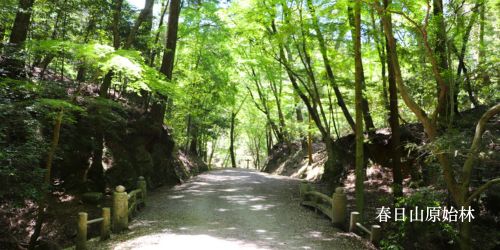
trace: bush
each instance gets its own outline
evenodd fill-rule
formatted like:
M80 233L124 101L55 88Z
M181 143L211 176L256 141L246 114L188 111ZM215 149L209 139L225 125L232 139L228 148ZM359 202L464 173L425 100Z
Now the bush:
M424 221L426 222L410 222L409 211L414 210L416 206L420 209L426 209L426 207L444 207L447 193L428 188L422 188L409 196L400 198L396 203L396 207L406 209L406 218L402 221L392 221L386 236L381 243L381 249L397 249L447 249L456 244L458 237L458 233L455 229L454 225L448 222L439 221L433 222Z

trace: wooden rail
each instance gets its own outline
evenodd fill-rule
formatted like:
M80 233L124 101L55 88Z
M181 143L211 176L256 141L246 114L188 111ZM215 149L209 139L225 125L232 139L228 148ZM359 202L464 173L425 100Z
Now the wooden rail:
M358 222L360 214L359 212L353 211L350 216L349 231L355 233L359 228L370 236L370 241L376 246L378 246L381 239L381 227L378 225L372 225L370 230Z
M300 204L306 206L314 208L316 212L319 211L331 219L333 223L342 228L346 223L347 199L345 194L343 188L339 187L335 189L335 193L330 197L322 193L316 191L307 183L301 183L299 187L300 195L302 199ZM358 222L359 218L359 212L351 212L349 227L349 232L353 232L356 233L357 229L365 232L370 236L370 240L374 245L378 246L381 238L381 227L378 225L371 225L371 231Z
M128 228L128 221L138 210L139 206L145 206L146 194L146 180L141 175L137 182L137 189L132 190L129 194L125 191L125 187L120 185L115 188L115 192L113 192L113 205L112 209L108 208L102 208L102 217L88 220L88 214L84 212L78 213L77 233L76 246L76 250L87 250L87 231L88 225L96 223L101 223L101 229L100 240L110 239L111 225L113 226L113 232L120 232ZM112 218L111 215L111 210L112 212Z
M100 240L107 240L110 236L110 208L104 207L106 208L102 208L102 217L91 220L87 220L88 218L88 214L84 212L78 213L78 225L77 236L76 249L86 249L87 231L88 225L101 222Z
M302 199L301 204L302 205L314 208L316 211L320 211L329 218L335 224L341 225L345 223L347 198L346 197L342 187L336 188L335 193L330 197L322 193L313 190L311 186L307 183L301 183L300 188L300 194Z

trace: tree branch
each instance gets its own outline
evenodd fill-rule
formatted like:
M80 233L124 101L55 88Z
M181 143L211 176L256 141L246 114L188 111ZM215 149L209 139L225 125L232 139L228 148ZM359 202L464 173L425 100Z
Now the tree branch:
M488 121L494 116L500 112L500 103L498 103L483 114L483 115L478 122L472 144L462 170L462 186L464 193L468 189L472 172L473 164L479 151L479 147L482 139L482 136L485 131L485 126Z
M498 184L500 184L500 178L496 178L489 181L481 186L472 193L467 200L467 203L469 203L475 198L485 191L490 187L493 185Z

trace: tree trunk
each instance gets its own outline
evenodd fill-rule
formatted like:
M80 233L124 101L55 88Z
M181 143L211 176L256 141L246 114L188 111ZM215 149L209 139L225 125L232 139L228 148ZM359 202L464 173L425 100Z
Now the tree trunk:
M101 128L95 128L94 142L93 149L92 163L90 167L87 172L87 178L92 180L99 191L103 191L105 187L104 173L104 169L102 164L104 147L103 146L104 140L104 136Z
M178 28L179 19L181 8L181 4L180 0L171 0L169 8L170 11L168 21L168 28L166 40L166 45L163 56L162 63L160 69L160 73L164 74L169 81L172 80L173 69L176 49ZM161 100L157 107L158 111L157 113L163 115L160 117L159 115L153 122L159 125L163 125L163 120L167 110L167 106L164 102L168 102L171 108L173 101L170 97L168 100Z
M465 64L465 56L470 35L473 26L476 20L479 13L477 9L480 7L477 3L473 9L473 13L467 26L466 27L462 37L462 42L460 51L457 51L457 49L452 43L452 50L456 53L458 58L457 77L455 90L453 94L454 106L454 112L458 114L459 113L458 106L458 95L460 91L460 82L462 82L460 78L462 71L464 74L464 78L465 86L464 86L467 91L470 100L475 107L477 107L478 103L472 91L469 77L467 75L467 70Z
M388 111L389 109L388 91L387 89L386 62L388 59L386 56L386 43L384 43L385 39L384 39L379 36L379 32L383 35L383 27L382 20L380 20L380 27L377 29L374 13L370 12L372 24L372 29L373 37L376 43L376 47L377 51L381 64L382 91L382 97L384 105Z
M328 182L331 187L335 187L340 184L342 171L343 167L339 159L342 157L340 153L338 148L331 137L323 137L323 142L325 143L327 156L327 161L325 162L324 173L324 179Z
M99 96L105 98L107 98L107 93L111 85L113 76L114 76L114 73L111 69L104 77L101 85L99 91Z
M265 128L266 134L266 143L267 155L269 156L272 152L273 141L272 138L272 132L269 124L266 124Z
M364 214L364 190L365 168L364 154L363 150L364 146L363 119L363 74L361 48L361 25L360 4L360 0L354 0L354 12L353 16L354 22L354 32L353 30L354 46L355 72L355 91L356 127L355 134L356 140L355 173L356 179L355 184L356 210L360 213L361 221Z
M146 0L144 8L142 9L131 30L128 36L125 44L124 47L126 49L130 48L134 42L136 38L137 32L138 32L140 27L143 22L147 21L148 18L152 17L152 13L154 4L154 0Z
M310 165L314 162L312 154L313 154L313 144L311 126L311 116L309 115L308 123L308 127L307 144L308 164Z
M113 40L113 46L116 50L117 49L119 48L121 43L120 32L120 23L121 15L123 0L113 0L114 5L113 18L112 24Z
M162 2L162 9L159 22L158 25L158 27L153 44L153 48L151 52L150 53L150 61L149 65L152 66L154 65L155 58L157 53L158 53L158 49L155 47L159 44L158 43L160 36L160 30L163 25L164 19L165 16L168 9L169 4L169 0L166 0L166 2L165 4L165 0L163 1Z
M364 96L365 95L361 95L361 106L363 114L363 118L366 126L366 130L369 131L374 129L373 119L372 118L370 114L369 108L369 104L367 100ZM356 20L355 13L353 13L352 7L348 7L348 11L349 21L351 28L351 33L352 37L355 37L356 28L355 25ZM365 87L364 71L363 66L361 63L359 67L361 78L362 76L361 83L362 91L364 91ZM361 42L359 46L361 47ZM355 54L357 53L356 51Z
M193 123L191 123L191 127L190 132L191 136L191 140L189 144L189 153L194 156L200 156L199 153L202 154L200 153L202 152L197 150L199 142L198 141L198 130L195 124Z
M208 160L208 166L210 170L212 167L212 161L215 151L217 147L218 142L218 138L214 138L216 139L212 140L211 147L211 149Z
M91 34L93 33L96 27L96 20L95 15L97 15L93 13L93 15L91 16L86 29L84 39L84 43L88 43L90 39ZM76 79L77 82L81 82L85 81L86 69L85 62L83 61L79 67L78 67Z
M324 65L327 75L329 81L334 90L335 95L337 99L337 103L341 109L348 123L354 132L355 128L354 121L344 101L343 96L338 87L336 83L335 77L328 57L326 45L325 41L319 26L317 18L315 14L315 10L311 0L308 0L308 6L312 16L313 24L319 44L321 53L323 60Z
M160 72L166 76L168 80L172 80L172 75L174 64L175 55L177 42L178 24L181 8L181 4L180 0L171 0L169 10L170 8L170 14L169 12L166 46L164 51L162 63L160 68Z
M401 167L401 161L400 138L401 134L399 121L398 100L398 95L395 76L394 75L394 66L391 61L389 57L389 53L387 53L388 57L387 59L387 63L389 75L388 79L389 85L389 94L390 98L389 102L389 122L391 129L391 141L390 139L392 161L393 183L392 187L394 196L395 198L400 197L403 195L402 191L403 179ZM386 51L389 51L388 47Z
M479 41L479 47L478 60L479 68L481 76L483 83L484 86L488 86L491 82L489 74L487 72L484 67L486 51L486 48L484 40L485 28L486 20L485 16L486 10L486 1L481 5L480 10L480 20Z
M447 124L450 120L452 112L454 112L452 99L452 95L450 95L450 80L448 76L449 65L448 62L448 51L445 20L444 19L443 4L442 0L433 0L433 20L437 27L435 31L436 41L434 48L434 53L437 57L438 67L442 78L444 78L444 83L446 86L446 91L442 94L442 88L441 84L437 81L437 97L439 100L440 95L444 95L443 103L439 106L438 115L439 119L443 124Z
M0 24L0 54L2 53L3 43L5 35L5 29L4 24Z
M22 43L26 40L30 24L30 21L32 12L32 8L34 4L35 0L19 0L18 9L11 32L9 42L16 45L16 46Z
M234 133L235 125L236 113L234 112L231 113L230 133L230 144L229 151L231 160L231 164L232 168L237 168L235 155L234 148L234 143L235 137Z
M460 249L463 250L468 250L472 249L471 239L472 233L472 223L467 221L465 221L460 223L459 227L460 245Z
M60 130L61 129L64 112L65 111L61 108L56 118L54 126L52 142L48 154L46 164L46 170L44 178L44 184L50 188L52 184L51 178L52 176L52 168L53 160L55 156L56 150L59 144ZM42 228L44 221L45 216L45 212L47 205L48 193L44 193L40 201L39 206L36 223L34 229L34 233L31 235L28 249L34 249ZM49 192L49 190L46 191Z

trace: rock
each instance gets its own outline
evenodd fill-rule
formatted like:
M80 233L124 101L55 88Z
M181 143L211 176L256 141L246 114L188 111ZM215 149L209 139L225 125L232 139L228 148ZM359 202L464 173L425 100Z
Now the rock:
M83 194L82 195L82 200L86 203L90 203L94 204L99 202L102 200L103 196L103 194L99 192L88 192Z

